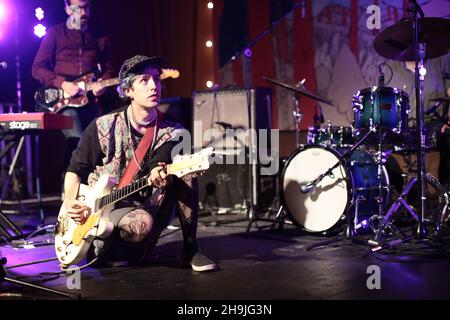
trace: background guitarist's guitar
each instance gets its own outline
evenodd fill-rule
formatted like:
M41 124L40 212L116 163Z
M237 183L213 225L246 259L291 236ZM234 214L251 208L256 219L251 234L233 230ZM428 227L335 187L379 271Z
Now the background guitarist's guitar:
M37 90L34 97L37 104L41 110L53 112L58 112L67 107L74 107L76 108L85 106L88 102L88 92L92 91L92 87L93 83L98 83L102 88L118 85L120 82L118 78L106 79L108 80L93 81L94 77L94 73L89 73L73 81L81 90L81 92L75 96L71 97L66 94L61 88L51 87L43 87ZM179 78L179 71L174 69L162 69L161 79L174 78Z
M106 175L100 177L96 184L91 188L85 185L81 184L78 192L78 199L86 204L91 213L83 224L78 224L68 216L64 202L62 205L57 220L55 231L55 250L57 257L63 268L72 264L76 264L84 258L93 241L96 237L105 238L109 236L113 230L113 223L109 221L108 216L113 204L148 186L148 175L135 181L120 189L113 189L115 182L111 177ZM166 169L167 174L182 177L189 174L205 171L209 168L209 156L213 153L213 148L206 148L199 152L191 155L180 156L176 158L172 164L167 165Z

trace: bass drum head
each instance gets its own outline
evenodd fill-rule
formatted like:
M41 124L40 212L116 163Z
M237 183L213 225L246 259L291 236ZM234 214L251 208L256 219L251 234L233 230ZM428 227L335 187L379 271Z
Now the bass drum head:
M340 157L339 153L333 149L327 147L314 145L308 145L298 149L289 157L283 170L280 181L281 183L280 190L282 203L289 214L294 220L308 231L313 232L319 232L328 230L336 224L345 212L350 201L351 179L346 169L342 164L332 170L332 174L325 177L316 186L311 192L305 193L300 190L300 186L309 183L325 172L339 161Z

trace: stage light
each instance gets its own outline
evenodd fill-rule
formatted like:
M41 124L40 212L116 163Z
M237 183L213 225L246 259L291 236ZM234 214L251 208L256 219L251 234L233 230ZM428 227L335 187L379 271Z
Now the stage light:
M427 71L425 67L421 67L420 69L419 67L419 73L421 76L425 76L427 73Z
M208 9L213 9L214 7L214 3L212 2L208 2L207 5Z
M214 84L212 81L208 81L207 80L206 85L208 88L212 88Z
M6 18L7 12L6 5L4 3L0 2L0 22Z
M34 34L40 38L43 38L41 37L45 36L46 32L46 27L43 25L41 24L37 24L39 25L34 26Z
M209 41L206 41L205 45L207 46L205 47L212 47L213 46L213 42L211 40L207 40Z
M39 21L43 19L44 19L44 10L40 7L39 7L35 9L35 16Z

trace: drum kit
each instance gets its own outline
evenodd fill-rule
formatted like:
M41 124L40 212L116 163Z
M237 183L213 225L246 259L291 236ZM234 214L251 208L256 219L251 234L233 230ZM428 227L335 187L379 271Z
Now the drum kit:
M345 226L346 235L351 238L363 230L370 230L375 237L367 243L378 248L396 229L393 219L395 213L403 206L418 226L414 236L425 237L429 234L438 235L448 214L448 195L436 179L425 171L424 154L428 151L425 127L423 123L423 73L416 72L417 126L408 127L410 107L408 94L401 89L385 86L383 74L380 78L378 85L357 91L352 98L353 112L352 127L333 126L330 122L324 127L309 127L305 146L301 145L289 156L280 172L280 205L277 215L277 222L288 217L295 224L310 233L324 233ZM417 17L420 7L414 5L415 14L384 30L375 39L374 45L376 52L385 58L402 61L415 61L417 72L423 65L423 60L438 57L450 52L450 21L446 19ZM389 155L399 152L417 152L417 170L411 169L415 176L404 177L404 189L394 197L386 162ZM289 85L266 77L269 82L292 91L296 97L303 96L331 105L332 101L309 92L302 86ZM432 189L437 195L437 201L431 204ZM417 182L414 196L407 196ZM416 28L420 28L420 37L416 36ZM448 98L439 98L444 102L448 103ZM297 132L301 128L297 120Z

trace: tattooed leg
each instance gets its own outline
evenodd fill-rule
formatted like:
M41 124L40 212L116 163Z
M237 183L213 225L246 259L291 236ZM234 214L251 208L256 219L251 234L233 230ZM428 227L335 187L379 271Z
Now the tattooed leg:
M150 232L152 228L153 224L153 219L149 212L142 209L135 209L126 214L119 222L118 226L121 238L128 242L139 242L143 241Z
M191 176L187 176L182 179L177 179L176 195L178 211L177 212L182 230L184 242L184 248L187 250L197 250L197 241L196 237L198 210L198 184L195 178Z

